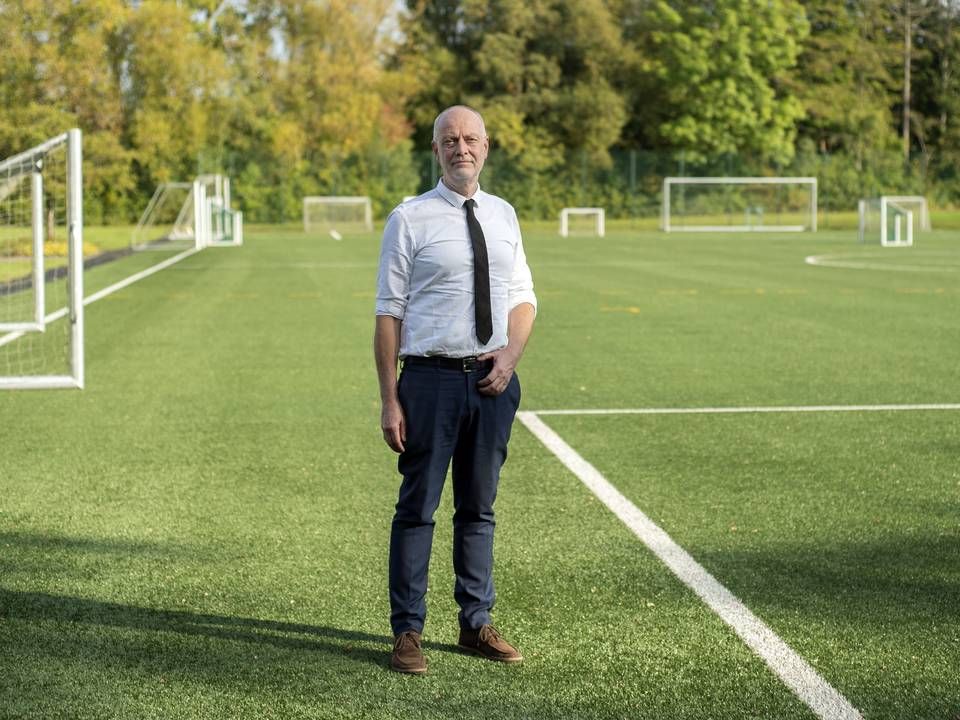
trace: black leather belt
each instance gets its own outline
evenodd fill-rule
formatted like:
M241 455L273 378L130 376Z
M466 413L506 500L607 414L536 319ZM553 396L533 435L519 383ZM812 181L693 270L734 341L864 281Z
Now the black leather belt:
M429 366L444 369L455 370L467 373L477 371L488 371L492 366L492 360L478 361L477 356L471 356L460 358L454 358L442 356L429 356L425 357L417 356L407 356L402 361L404 366L409 365Z

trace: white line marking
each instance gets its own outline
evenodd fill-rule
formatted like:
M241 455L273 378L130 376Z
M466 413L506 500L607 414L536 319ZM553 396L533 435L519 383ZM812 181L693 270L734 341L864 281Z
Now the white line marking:
M192 248L183 252L109 286L85 298L83 302L84 306L88 305L176 263L198 252L197 248ZM0 336L0 347L26 335L24 331L19 331ZM67 308L63 307L45 316L45 325L65 316L68 312Z
M674 408L568 409L548 409L532 411L536 415L615 415L623 414L646 415L681 414L724 414L747 413L796 413L841 412L908 411L947 411L960 410L960 403L942 403L940 404L906 404L783 406L726 407Z
M198 248L191 248L131 276L114 284L100 290L84 299L84 305L88 305L106 296L111 294L174 264L200 251Z
M821 720L863 720L861 714L805 661L666 533L614 487L589 463L575 451L533 412L525 411L517 414L520 421L624 523L679 579L699 596L771 669Z
M805 263L814 266L852 269L879 270L902 272L957 272L960 268L947 265L930 266L922 265L907 265L889 264L881 262L866 262L858 260L856 256L833 254L835 255L813 255L805 257ZM951 253L948 257L955 257ZM899 248L888 248L894 250Z

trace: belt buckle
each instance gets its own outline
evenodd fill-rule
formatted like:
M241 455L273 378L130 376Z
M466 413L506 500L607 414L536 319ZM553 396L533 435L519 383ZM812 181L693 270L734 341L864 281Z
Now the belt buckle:
M466 373L471 372L477 369L479 364L476 356L470 356L462 358L462 370Z

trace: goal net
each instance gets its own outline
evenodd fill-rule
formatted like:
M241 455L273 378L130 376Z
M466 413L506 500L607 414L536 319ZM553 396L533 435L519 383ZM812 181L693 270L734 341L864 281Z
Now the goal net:
M574 207L572 208L563 208L560 213L560 226L559 233L561 237L567 237L571 235L595 235L599 237L605 237L605 212L603 208L591 207Z
M303 219L304 231L308 233L329 233L334 235L369 232L373 232L372 209L370 198L366 196L308 196L303 198Z
M73 129L0 163L0 389L84 387L83 322L82 155L80 130Z
M210 225L207 245L216 246L237 246L243 244L243 227L242 212L229 207L228 203L221 199L214 198L207 201L208 215Z
M809 177L666 177L663 184L661 227L665 231L742 232L788 232L817 231L817 179Z
M881 247L896 247L911 246L922 231L930 230L931 226L927 201L923 196L882 196L878 198L860 200L858 204L858 238L861 243L874 243L879 240Z
M193 182L167 182L159 185L140 218L131 238L131 247L135 250L174 250L199 249L212 245L236 245L242 243L242 213L230 207L230 179L220 174L199 175Z

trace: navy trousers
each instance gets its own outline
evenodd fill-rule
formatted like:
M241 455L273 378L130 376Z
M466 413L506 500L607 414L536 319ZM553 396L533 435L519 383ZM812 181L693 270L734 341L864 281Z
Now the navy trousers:
M474 629L489 623L495 596L492 574L495 519L493 506L496 497L500 470L506 459L512 424L520 401L520 383L515 374L503 394L491 398L478 392L475 384L489 373L489 363L474 371L406 363L398 381L398 393L407 424L405 450L399 457L398 468L403 477L391 530L389 576L392 628L395 635L410 630L422 632L426 615L426 594L435 515L451 461L453 484L453 564L456 577L454 595L460 609L460 627Z

